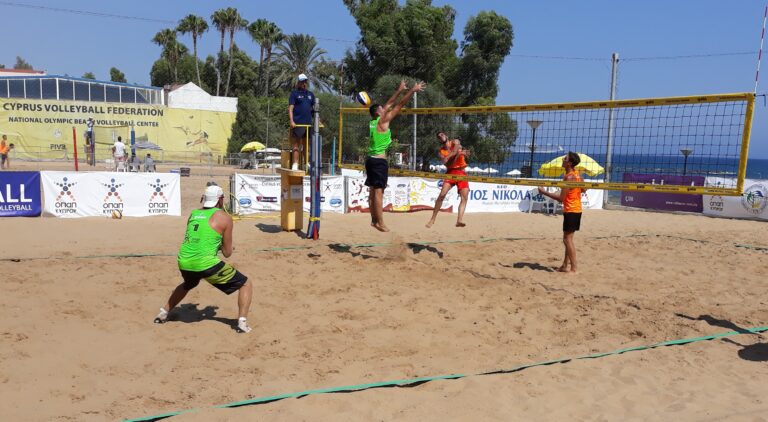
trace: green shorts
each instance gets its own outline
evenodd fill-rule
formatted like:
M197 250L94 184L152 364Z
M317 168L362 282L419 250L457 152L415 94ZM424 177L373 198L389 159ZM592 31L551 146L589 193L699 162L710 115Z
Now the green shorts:
M180 269L181 274L184 281L183 288L187 290L194 289L199 283L201 279L205 279L210 284L228 295L238 290L247 282L248 278L228 264L222 261L217 264L203 271L191 271Z

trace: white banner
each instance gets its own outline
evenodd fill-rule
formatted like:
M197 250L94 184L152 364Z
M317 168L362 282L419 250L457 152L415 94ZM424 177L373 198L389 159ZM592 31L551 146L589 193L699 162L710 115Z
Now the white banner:
M388 182L388 188L384 191L383 200L384 210L390 212L408 212L433 209L434 203L440 192L442 181L438 180L408 177L389 177ZM346 177L347 191L347 201L350 212L369 212L369 206L368 201L369 189L364 183L366 177ZM443 204L442 210L451 212L453 204L447 197Z
M240 215L244 215L262 212L275 212L280 210L281 188L280 176L259 176L247 174L241 174L235 173L235 189L233 193L235 196L235 207L234 214Z
M246 215L261 212L279 212L282 199L281 194L281 183L280 176L262 176L246 174L235 174L235 214ZM326 212L332 212L343 213L345 206L343 176L326 176L321 179L321 211ZM303 209L308 212L310 208L310 178L305 176L301 190L295 195L300 195L303 199Z
M44 201L44 214L59 217L79 217L102 216L110 217L115 209L127 217L142 217L160 215L181 216L180 174L164 173L127 173L105 172L72 172L42 171L41 176Z
M470 191L466 212L524 212L529 210L532 201L543 204L545 197L539 194L536 187L499 184L478 183L470 182ZM444 183L440 180L406 177L390 177L383 198L384 211L405 212L433 209L434 203ZM368 212L368 187L364 186L365 177L347 177L347 200L350 212ZM602 209L603 190L589 190L582 195L582 209ZM461 200L455 186L449 193L443 204L442 211L457 212Z
M742 196L733 196L703 195L703 212L705 215L735 218L740 218L761 219L768 220L768 180L763 180L745 179L744 186L744 191ZM733 186L735 180L731 179L712 177L707 177L706 182L706 186Z
M527 212L531 207L531 201L544 204L546 197L538 193L538 187L518 185L476 183L470 182L470 192L466 212ZM582 209L602 209L603 190L587 190L582 196ZM450 195L454 205L454 209L458 209L460 198L455 191Z
M345 205L344 184L344 180L342 176L323 176L321 180L321 212L328 212L344 213ZM303 205L304 211L309 212L311 195L310 177L305 177L303 181L304 183L303 191L304 201Z

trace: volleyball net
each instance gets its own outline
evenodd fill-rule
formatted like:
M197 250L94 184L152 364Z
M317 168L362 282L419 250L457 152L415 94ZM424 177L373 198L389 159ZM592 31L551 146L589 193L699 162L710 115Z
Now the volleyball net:
M740 195L743 190L755 96L751 92L697 96L533 105L429 108L404 109L391 124L393 142L390 157L390 175L463 180L491 183L617 190L728 195ZM338 161L342 168L363 170L369 142L369 116L367 108L342 108L340 112ZM450 139L458 139L463 149L469 150L467 176L445 175L445 167L438 158L440 145L436 136L437 131L444 131ZM584 182L563 182L562 156L570 151L581 154L581 163L577 169L583 174ZM706 181L708 177L717 177L718 185L710 186Z

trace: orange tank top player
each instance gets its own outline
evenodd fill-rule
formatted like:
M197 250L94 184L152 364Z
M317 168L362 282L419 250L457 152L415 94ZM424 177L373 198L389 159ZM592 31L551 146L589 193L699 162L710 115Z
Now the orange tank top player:
M457 154L453 159L449 161L445 164L448 170L462 170L467 167L465 156L461 154ZM440 148L439 152L443 157L447 157L453 152L455 148L461 148L453 141L449 140Z
M565 251L563 263L557 270L566 273L575 273L578 269L574 239L575 232L580 230L580 225L582 214L581 196L585 189L576 187L570 187L561 189L559 193L550 193L544 187L539 187L539 193L554 200L562 202L563 206L563 240L565 247ZM583 182L577 169L581 161L580 155L574 152L570 152L563 157L562 166L565 173L564 181L569 182Z
M582 213L582 205L581 200L582 192L582 188L569 188L563 200L563 211L567 213ZM577 171L573 170L564 177L565 182L566 181L582 182L583 180Z

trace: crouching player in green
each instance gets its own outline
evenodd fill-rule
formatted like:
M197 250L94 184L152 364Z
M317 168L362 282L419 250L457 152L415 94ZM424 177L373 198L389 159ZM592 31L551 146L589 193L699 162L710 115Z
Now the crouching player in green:
M246 320L252 297L252 285L245 276L218 258L218 253L220 249L224 257L230 257L233 249L232 240L233 222L231 217L223 210L224 192L219 186L213 185L206 188L203 198L203 207L192 212L188 220L186 233L177 258L179 268L184 281L175 288L165 305L155 319L154 323L163 323L167 321L169 312L184 298L189 291L197 286L202 278L210 284L228 295L236 291L238 292L238 317L237 332L246 333L251 331Z

